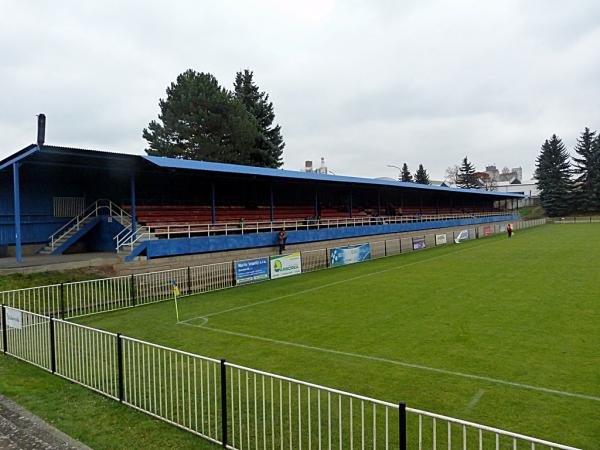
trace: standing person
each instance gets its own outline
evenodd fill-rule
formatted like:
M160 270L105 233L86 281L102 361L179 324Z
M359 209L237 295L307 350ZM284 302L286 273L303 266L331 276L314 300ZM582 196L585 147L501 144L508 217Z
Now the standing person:
M278 234L279 254L282 254L285 249L286 242L287 238L287 233L282 229Z
M508 237L509 239L512 238L513 233L513 229L512 224L509 223L506 229L507 231Z

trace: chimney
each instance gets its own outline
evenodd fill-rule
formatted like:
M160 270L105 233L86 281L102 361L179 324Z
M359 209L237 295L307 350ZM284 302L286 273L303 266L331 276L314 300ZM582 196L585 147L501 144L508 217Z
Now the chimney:
M38 118L37 139L37 143L38 147L44 146L45 138L46 117L44 113L40 113L37 117Z

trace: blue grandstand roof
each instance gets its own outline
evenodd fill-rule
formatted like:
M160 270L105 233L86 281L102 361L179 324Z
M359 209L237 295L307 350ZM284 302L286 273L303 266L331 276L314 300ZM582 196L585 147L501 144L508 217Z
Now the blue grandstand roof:
M502 192L487 191L474 189L462 189L386 180L347 176L330 175L297 171L201 161L128 154L58 146L44 145L40 148L36 145L32 144L0 161L0 170L8 167L14 163L29 159L39 159L45 156L45 160L55 161L59 164L78 156L92 156L99 161L105 161L105 164L114 164L110 161L125 159L133 163L137 161L150 163L161 168L197 171L215 173L247 175L278 178L292 180L317 181L339 183L348 183L364 185L421 190L432 192L446 192L454 194L467 194L491 196L502 198L525 198L527 195Z
M150 156L141 156L146 160L160 167L164 168L235 174L240 174L303 180L361 184L378 186L399 187L432 191L443 191L456 194L460 193L503 197L504 198L523 198L527 195L500 192L486 191L474 189L460 189L441 186L424 185L415 183L347 176L329 175L297 171L221 163Z

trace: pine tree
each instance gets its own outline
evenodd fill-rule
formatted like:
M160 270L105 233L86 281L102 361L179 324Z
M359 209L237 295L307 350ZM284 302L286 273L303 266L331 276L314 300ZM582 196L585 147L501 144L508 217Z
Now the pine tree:
M427 173L422 164L421 165L420 163L417 171L415 175L415 182L419 184L429 185L430 183L429 177Z
M146 151L149 155L252 165L264 165L264 161L268 159L254 147L259 135L256 120L247 112L245 107L220 85L214 75L188 70L178 76L176 81L167 88L167 97L159 101L160 113L157 121L153 120L143 132L143 137L148 141L149 147Z
M405 182L413 182L413 177L408 168L407 163L403 163L402 169L400 177L400 181Z
M586 127L578 139L574 150L581 157L574 157L574 173L578 175L574 192L577 206L581 212L591 212L600 210L600 149L598 143L600 142L595 132Z
M465 156L460 167L459 168L459 172L457 178L457 186L461 188L469 189L478 187L477 181L475 175L475 168L473 164L469 162L467 157Z
M243 104L248 112L254 117L258 126L259 135L255 145L261 155L265 155L266 159L261 165L268 167L278 168L283 164L282 155L285 144L282 137L280 125L272 126L275 118L273 103L269 101L269 95L264 92L260 92L258 87L253 80L253 72L246 69L242 72L237 72L234 84L234 92L235 98Z
M565 215L573 211L572 198L573 183L571 179L571 167L568 153L560 138L553 134L550 140L546 140L541 148L541 152L536 161L536 166L535 177L538 181L538 185L540 192L540 200L542 205L548 214L555 217Z

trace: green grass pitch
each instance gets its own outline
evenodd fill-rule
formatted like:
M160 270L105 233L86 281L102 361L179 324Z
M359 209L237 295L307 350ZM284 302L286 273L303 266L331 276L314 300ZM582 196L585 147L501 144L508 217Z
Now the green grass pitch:
M592 225L554 225L518 231L512 240L502 236L401 255L182 299L180 303L181 324L176 324L173 301L84 318L79 322L183 350L227 360L239 364L393 402L403 400L410 406L589 449L600 448L600 251L600 226Z

